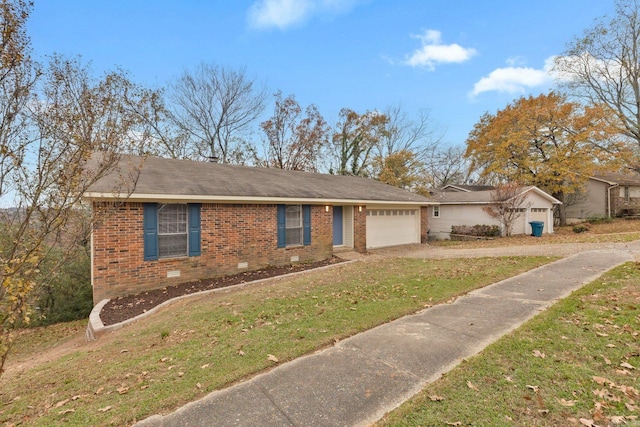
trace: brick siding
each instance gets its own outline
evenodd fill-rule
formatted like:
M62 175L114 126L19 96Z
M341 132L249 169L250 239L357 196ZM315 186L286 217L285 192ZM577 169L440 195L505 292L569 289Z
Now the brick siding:
M95 202L94 209L111 211L94 225L92 240L93 254L92 268L94 304L104 299L160 288L185 282L241 272L246 269L238 269L238 263L247 263L249 270L258 269L270 265L290 265L293 257L298 257L300 261L317 261L331 257L333 252L332 239L332 211L326 212L324 206L311 206L311 245L288 248L277 248L277 205L201 204L201 256L164 259L153 261L144 261L143 230L143 204L131 202L116 206ZM179 277L167 277L167 272L180 271ZM365 219L362 215L359 227L365 227ZM366 230L359 230L364 236Z

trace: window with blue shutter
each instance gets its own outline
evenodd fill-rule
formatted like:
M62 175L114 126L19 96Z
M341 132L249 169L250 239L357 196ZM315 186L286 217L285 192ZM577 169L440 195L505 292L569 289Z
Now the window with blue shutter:
M201 254L200 247L201 242L200 223L200 212L201 204L188 204L188 220L189 224L188 233L188 256L198 256Z
M311 245L311 206L307 205L277 205L277 246L280 248L294 246Z
M200 212L201 204L167 204L145 203L143 207L144 253L144 260L150 261L162 258L169 258L185 256L199 256L201 252Z
M143 219L144 241L144 261L157 260L158 258L158 237L157 232L158 228L157 221L158 217L157 212L157 204L153 203L145 203L143 206Z
M286 205L277 205L277 247L282 248L286 247Z
M311 244L311 205L303 205L303 243L306 247Z

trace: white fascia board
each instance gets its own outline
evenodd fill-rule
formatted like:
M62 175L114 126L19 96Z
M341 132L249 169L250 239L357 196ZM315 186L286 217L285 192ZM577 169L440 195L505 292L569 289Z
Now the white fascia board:
M327 199L309 198L277 197L233 196L186 195L156 194L132 194L130 195L122 193L101 193L89 192L84 194L84 199L104 201L116 200L132 202L183 202L238 203L245 204L249 203L260 204L272 204L276 203L329 205L402 205L421 206L434 205L439 203L427 201L423 202L411 201L385 200L384 201L361 199Z

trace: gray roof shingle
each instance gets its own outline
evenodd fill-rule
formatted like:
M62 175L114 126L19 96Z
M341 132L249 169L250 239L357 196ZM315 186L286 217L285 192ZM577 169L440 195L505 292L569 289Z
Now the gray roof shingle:
M128 155L122 155L116 170L93 184L85 194L86 198L110 198L120 188L123 176L137 175L137 181L131 195L131 199L174 196L181 199L216 200L269 199L274 198L316 200L320 203L328 200L386 202L397 202L427 205L433 203L430 199L368 178L334 175L266 168L260 168L154 157L143 157Z

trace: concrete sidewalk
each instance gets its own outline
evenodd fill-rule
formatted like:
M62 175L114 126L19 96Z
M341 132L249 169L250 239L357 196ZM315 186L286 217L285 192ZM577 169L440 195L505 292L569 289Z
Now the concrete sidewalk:
M609 250L584 252L475 291L457 299L454 303L436 306L367 331L340 342L335 346L281 365L270 371L226 389L217 391L168 415L156 415L140 422L137 426L363 426L374 422L420 391L423 387L454 367L463 359L478 353L488 345L525 322L550 305L619 264L632 259L637 245L629 245L628 250Z

